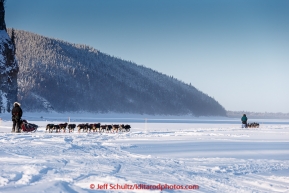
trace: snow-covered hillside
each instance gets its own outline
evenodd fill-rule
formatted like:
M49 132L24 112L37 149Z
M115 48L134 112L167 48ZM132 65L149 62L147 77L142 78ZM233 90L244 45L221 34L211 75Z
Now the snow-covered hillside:
M282 124L278 123L262 124L260 128L250 129L242 129L239 124L230 123L230 118L226 120L227 124L189 123L150 123L150 120L142 122L131 122L132 130L128 133L45 133L45 124L50 123L60 123L52 117L40 117L44 121L39 121L40 113L35 117L29 116L30 122L38 124L41 128L35 133L11 134L11 121L7 121L5 117L0 123L0 192L134 192L161 192L160 190L112 190L109 188L119 185L126 189L135 184L158 185L197 185L199 190L177 190L164 189L162 192L261 192L289 192L289 129L288 120ZM102 186L102 190L96 191L96 188ZM85 117L90 119L94 121L95 117ZM112 119L108 119L107 123L111 123ZM128 123L129 118L122 121Z
M16 54L20 70L18 75L19 93L19 101L23 106L23 110L36 111L49 111L53 109L58 112L76 112L80 111L95 112L109 112L177 115L192 114L198 116L226 116L226 111L215 99L200 91L191 85L186 84L174 78L137 64L108 55L86 45L78 45L20 30L15 30ZM8 33L12 33L12 29L8 29Z

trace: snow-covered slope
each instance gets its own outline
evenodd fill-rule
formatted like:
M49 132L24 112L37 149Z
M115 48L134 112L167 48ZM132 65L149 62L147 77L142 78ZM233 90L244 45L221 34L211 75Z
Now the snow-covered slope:
M45 110L49 111L43 101L48 102L53 109L58 112L86 111L93 112L106 112L158 114L177 115L191 114L199 116L205 115L210 116L226 116L225 109L214 99L203 93L192 86L143 66L108 55L88 46L82 45L77 45L62 41L19 30L15 30L16 53L20 69L18 76L19 91L20 101L23 106L24 110Z
M141 184L152 185L179 185L178 187L188 185L197 185L199 190L186 190L164 189L162 192L244 192L258 192L262 193L283 192L289 192L289 124L266 124L257 129L242 129L239 124L203 124L181 123L131 123L132 129L130 133L45 133L45 125L49 122L43 121L34 121L32 116L30 121L39 125L39 130L32 134L11 134L11 121L1 121L0 126L0 192L95 192L97 187L102 186L103 189L96 192L160 192L160 190L128 190L129 185ZM118 184L126 190L110 190ZM50 119L51 124L59 122Z

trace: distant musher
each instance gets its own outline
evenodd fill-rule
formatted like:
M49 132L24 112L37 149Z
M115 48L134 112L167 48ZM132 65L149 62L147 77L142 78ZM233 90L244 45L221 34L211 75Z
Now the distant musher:
M20 108L20 103L16 102L13 104L12 115L12 119L13 123L12 132L15 132L15 127L17 124L16 132L19 133L20 131L20 121L23 113L21 107Z
M247 123L248 117L247 119L246 114L243 114L243 117L241 118L242 124L242 128L247 128Z

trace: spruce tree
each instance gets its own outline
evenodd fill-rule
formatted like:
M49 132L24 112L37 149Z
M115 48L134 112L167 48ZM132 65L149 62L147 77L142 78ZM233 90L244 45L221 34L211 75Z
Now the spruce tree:
M15 35L14 28L12 28L11 36L11 40L14 47L14 55L16 52L16 48L15 39Z

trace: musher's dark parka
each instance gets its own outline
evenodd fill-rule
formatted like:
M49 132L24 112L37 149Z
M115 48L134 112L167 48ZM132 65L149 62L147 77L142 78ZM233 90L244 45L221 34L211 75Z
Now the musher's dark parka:
M20 103L16 102L15 102L13 106L14 106L11 113L12 113L12 119L13 123L12 132L15 132L15 129L16 123L18 126L18 128L16 128L17 129L16 132L19 132L20 122L23 112L20 106Z

